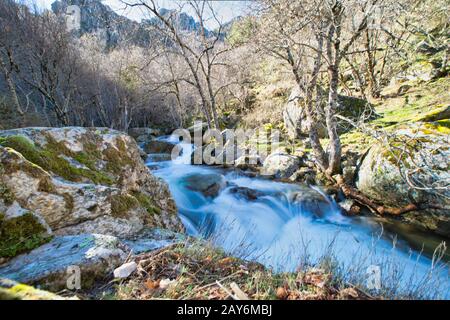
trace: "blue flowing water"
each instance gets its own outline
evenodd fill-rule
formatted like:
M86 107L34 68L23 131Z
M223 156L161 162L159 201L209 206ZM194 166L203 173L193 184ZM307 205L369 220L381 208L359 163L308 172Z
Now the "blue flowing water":
M410 248L408 242L394 234L383 229L383 225L371 217L346 217L342 215L336 203L321 192L319 188L313 189L302 185L282 183L258 178L251 178L239 173L218 168L189 165L192 145L180 145L183 150L182 154L176 161L154 162L151 155L147 163L154 174L167 182L179 210L179 215L190 235L207 238L231 254L250 260L257 261L277 271L294 271L304 265L313 265L323 260L325 256L335 258L348 281L368 284L375 279L381 279L380 283L373 283L369 289L380 286L385 289L390 287L400 293L419 291L427 297L450 299L450 288L449 269L447 263L433 261L431 254L426 255ZM227 185L214 197L208 197L186 186L185 177L196 175L202 177L210 175L220 175ZM296 195L311 195L322 199L319 212L310 210L300 202L293 201ZM250 199L232 191L240 187L244 187L257 192L258 196Z

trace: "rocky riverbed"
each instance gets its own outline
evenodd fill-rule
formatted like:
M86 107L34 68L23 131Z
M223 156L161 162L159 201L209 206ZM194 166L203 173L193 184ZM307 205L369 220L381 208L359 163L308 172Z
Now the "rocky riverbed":
M171 161L168 153L174 145L172 139L151 137L150 141L140 140L152 154L142 153L134 139L117 131L101 128L74 128L27 128L0 132L1 170L0 219L0 277L16 281L2 286L1 292L11 298L20 298L12 288L17 288L17 282L38 286L54 292L67 288L71 267L76 266L82 276L80 285L82 296L100 298L98 288L123 272L127 273L124 279L134 274L141 260L156 250L162 250L171 256L169 247L186 242L185 228L190 236L210 239L216 248L221 246L225 251L213 262L218 264L230 254L248 260L262 262L258 270L264 274L265 279L270 279L272 270L288 272L292 277L301 276L294 271L297 262L282 260L288 248L300 241L294 231L294 220L303 225L303 236L313 235L318 240L333 236L335 230L345 234L335 240L339 247L345 243L347 248L356 248L357 243L369 243L376 222L362 217L352 221L342 215L343 209L329 196L322 190L292 183L320 183L320 178L310 165L308 158L279 150L251 168L235 163L239 171L188 165ZM133 298L160 296L168 287L161 289L159 281L172 281L170 277L156 280L153 288L143 287L139 277L131 276L128 287L146 292L144 296L133 294ZM374 158L369 151L363 156L346 157L348 166L358 167L352 178L360 181L357 174L377 167L368 161ZM328 291L321 293L333 298L369 298L366 294L344 286L333 290L350 290L350 293L335 294ZM309 267L302 272L301 277L316 277L330 280L334 271L324 268L308 271ZM272 297L283 298L307 297L311 291L297 287ZM417 247L418 236L400 241L400 261L408 247ZM391 226L381 242L387 250L392 232L402 232L401 228ZM121 288L108 286L108 292L119 292L122 298L130 298ZM430 250L439 244L440 239L426 236ZM183 158L190 160L191 146L184 146ZM417 256L420 260L424 275L428 258ZM264 175L264 179L250 178L259 172ZM238 244L248 249L239 252L235 250ZM272 284L276 286L280 278L273 276ZM192 249L190 245L181 251L182 255ZM199 256L199 263L204 264L205 257ZM198 283L199 288L205 285L203 280ZM195 243L194 247L209 245ZM301 259L296 252L291 256ZM268 177L281 182L271 182ZM286 267L280 269L281 261ZM252 243L243 243L245 238ZM251 228L257 238L252 237Z

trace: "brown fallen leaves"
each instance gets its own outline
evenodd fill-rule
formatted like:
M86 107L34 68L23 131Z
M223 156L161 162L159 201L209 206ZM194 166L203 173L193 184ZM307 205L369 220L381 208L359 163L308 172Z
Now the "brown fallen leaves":
M286 289L283 287L278 287L276 293L276 297L281 300L283 300L287 298L288 297L288 293Z

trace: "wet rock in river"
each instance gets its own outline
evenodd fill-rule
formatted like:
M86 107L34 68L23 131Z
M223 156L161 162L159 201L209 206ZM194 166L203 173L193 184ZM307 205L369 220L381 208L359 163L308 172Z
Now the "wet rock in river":
M143 145L143 150L148 154L162 154L160 153L170 154L173 152L172 151L176 145L167 141L151 140Z
M293 193L290 197L290 202L295 208L296 206L301 213L306 212L320 218L324 217L329 212L334 209L330 201L326 196L315 190L304 186L306 187L301 187L301 191Z
M195 174L187 176L182 180L186 188L190 190L202 193L206 197L216 197L226 186L226 180L222 175L218 174Z
M229 190L230 193L236 195L236 197L244 199L248 201L254 201L261 197L265 195L263 192L249 188L245 187L235 186L236 187L231 187Z
M299 157L291 155L279 153L273 153L266 158L263 165L262 172L263 175L269 175L279 179L291 177L300 167L301 161Z

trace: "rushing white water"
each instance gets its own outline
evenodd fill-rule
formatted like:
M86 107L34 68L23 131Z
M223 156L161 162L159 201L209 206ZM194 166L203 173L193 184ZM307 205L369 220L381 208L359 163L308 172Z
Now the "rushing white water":
M383 282L398 283L393 286L410 287L412 282L418 287L426 282L435 281L439 288L440 297L449 298L449 268L444 264L432 265L432 260L416 251L410 249L408 243L394 234L383 231L382 226L373 219L368 217L349 218L342 215L338 206L319 189L293 184L286 184L258 178L251 178L235 172L216 168L190 165L192 145L180 144L183 151L180 157L175 161L153 162L150 156L148 164L154 174L165 180L168 184L178 207L180 216L189 234L207 238L230 253L251 260L257 261L278 271L293 271L305 264L315 264L325 256L333 255L345 270L361 274L363 278L369 276L366 272L376 270L381 272L381 287ZM185 178L195 176L200 181L212 175L219 176L227 183L217 195L207 197L186 185ZM318 206L307 202L312 197L320 200ZM245 196L245 191L250 192L250 198ZM304 200L295 201L299 197Z

